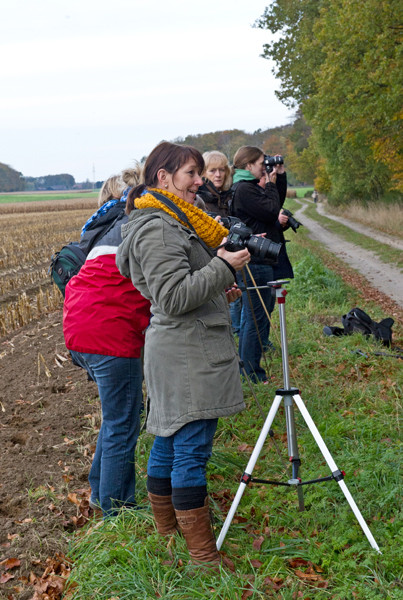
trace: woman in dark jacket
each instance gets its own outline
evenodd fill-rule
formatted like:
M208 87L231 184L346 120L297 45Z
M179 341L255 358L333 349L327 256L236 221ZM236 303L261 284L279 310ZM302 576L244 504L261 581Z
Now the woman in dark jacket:
M270 257L263 258L252 256L249 268L257 286L265 286L268 282L276 279L293 277L293 271L285 249L283 229L287 225L288 217L280 212L286 196L287 181L284 165L276 165L270 174L266 170L263 151L256 147L242 146L234 155L234 167L232 213L252 229L253 234L265 234L266 239L282 244L277 263ZM270 323L257 292L250 290L242 292L243 310L241 328L239 336L239 353L246 373L255 382L267 382L267 374L260 364L263 349L269 344ZM270 289L260 289L260 293L269 316L273 310L275 301ZM245 273L247 287L254 286L249 273ZM259 183L264 176L264 187Z
M203 158L205 162L205 166L202 177L203 183L199 188L197 195L203 200L207 211L212 212L224 217L229 215L228 203L232 195L230 188L232 180L231 175L230 168L227 157L222 153L218 151L212 151L203 153Z

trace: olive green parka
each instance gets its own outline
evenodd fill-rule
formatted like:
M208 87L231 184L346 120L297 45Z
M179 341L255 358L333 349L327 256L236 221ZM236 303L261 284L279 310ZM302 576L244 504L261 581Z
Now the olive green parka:
M121 274L131 278L134 285L144 297L150 300L152 317L145 337L144 371L149 401L149 412L146 431L163 437L170 436L187 423L195 420L223 417L239 412L244 406L239 370L239 361L232 332L228 305L224 289L234 283L234 274L226 263L201 243L196 234L160 209L149 208L131 211L128 223L122 227L122 242L117 251L116 262Z

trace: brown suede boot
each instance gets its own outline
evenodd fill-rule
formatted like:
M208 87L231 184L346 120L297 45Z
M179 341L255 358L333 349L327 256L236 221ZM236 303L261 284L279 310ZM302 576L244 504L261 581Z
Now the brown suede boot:
M172 504L172 496L160 496L148 492L148 496L150 501L158 533L164 536L174 535L179 529L173 505Z
M204 506L200 508L187 510L175 510L176 518L181 531L184 537L193 563L198 564L210 563L213 565L217 565L221 563L221 558L217 548L210 517L208 502L208 498L206 497Z

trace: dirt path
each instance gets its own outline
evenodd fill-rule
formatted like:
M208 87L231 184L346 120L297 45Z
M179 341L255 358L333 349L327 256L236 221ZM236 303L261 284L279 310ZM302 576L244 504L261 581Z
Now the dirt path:
M403 251L403 240L388 234L376 230L357 222L349 221L348 219L327 213L323 204L319 203L317 206L317 210L319 214L344 225L355 231L371 238L384 244L387 244L396 249Z
M400 270L380 260L375 253L348 242L341 237L331 232L326 227L303 214L308 204L304 204L294 215L309 231L309 237L322 243L325 247L350 266L356 270L368 280L369 284L388 296L403 309L403 278ZM319 205L317 212L338 221L356 231L369 235L378 241L396 248L403 250L403 241L375 231L373 236L372 231L362 225L325 213L324 207Z

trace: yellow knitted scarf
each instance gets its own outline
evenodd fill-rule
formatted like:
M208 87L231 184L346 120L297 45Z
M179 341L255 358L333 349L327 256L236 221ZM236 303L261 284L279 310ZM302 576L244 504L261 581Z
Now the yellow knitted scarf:
M214 248L220 245L223 238L228 234L228 230L221 225L202 210L170 193L165 190L157 189L150 189L150 192L154 191L164 195L177 205L186 216L198 235L210 248ZM150 193L146 193L145 195L135 199L135 205L137 209L147 208L151 207L161 209L167 213L185 226L187 226L173 211Z

